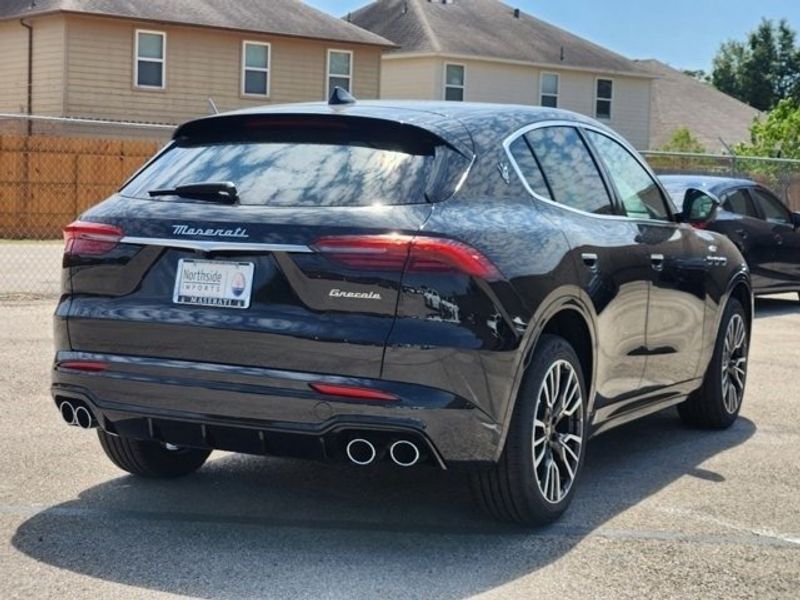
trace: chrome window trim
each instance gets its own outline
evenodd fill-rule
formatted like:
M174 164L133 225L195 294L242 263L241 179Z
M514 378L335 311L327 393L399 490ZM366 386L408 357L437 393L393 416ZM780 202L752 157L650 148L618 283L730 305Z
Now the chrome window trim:
M297 253L314 253L310 247L303 245L259 243L250 243L215 241L185 240L170 238L159 238L126 236L121 239L119 243L149 246L159 246L173 248L195 250L206 252L221 252L225 251L248 252L274 252Z
M647 224L672 225L679 225L673 220L664 220L636 218L625 215L607 215L592 213L571 207L537 194L528 183L510 150L510 146L519 138L532 131L550 127L568 127L593 131L606 136L620 144L631 153L634 158L654 180L661 190L658 179L650 168L641 159L638 152L623 139L604 128L590 124L577 121L561 120L547 120L525 126L508 136L503 142L504 151L519 179L529 194L537 200L567 211L594 218L609 220L624 220L628 222L639 222Z

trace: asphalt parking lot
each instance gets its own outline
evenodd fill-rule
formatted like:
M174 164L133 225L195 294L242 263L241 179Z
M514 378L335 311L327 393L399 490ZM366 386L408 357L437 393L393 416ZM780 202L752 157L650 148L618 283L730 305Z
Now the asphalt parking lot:
M797 598L800 593L800 404L798 389L800 354L800 304L794 296L759 301L747 394L741 420L729 431L709 433L686 429L671 410L598 437L590 445L586 472L574 505L562 523L533 533L497 526L472 506L463 476L429 470L361 469L219 453L196 475L173 482L142 481L122 474L105 459L94 434L63 426L48 396L53 298L0 296L0 543L0 598L87 597L140 598L185 596L205 598L541 598Z

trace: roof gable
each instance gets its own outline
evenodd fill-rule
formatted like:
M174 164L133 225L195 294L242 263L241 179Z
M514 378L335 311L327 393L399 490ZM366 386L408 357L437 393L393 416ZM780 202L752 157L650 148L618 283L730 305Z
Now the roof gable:
M391 42L375 34L313 8L299 0L197 0L36 0L35 5L29 0L1 0L0 5L0 19L15 18L58 12L69 12L109 16L228 29L383 46L392 46Z
M498 0L451 0L447 2L422 0L378 0L352 13L348 18L357 25L390 39L400 47L398 53L434 53L446 55L472 56L612 73L623 73L647 76L633 61L566 31L519 11Z

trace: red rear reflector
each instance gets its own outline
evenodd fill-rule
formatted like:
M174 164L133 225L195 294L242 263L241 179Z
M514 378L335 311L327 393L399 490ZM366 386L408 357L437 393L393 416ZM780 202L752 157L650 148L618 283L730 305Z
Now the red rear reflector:
M112 250L121 240L125 235L120 228L110 225L88 222L76 221L64 228L65 254L72 255L102 255Z
M393 394L374 389L322 383L310 383L309 387L322 394L344 397L367 400L384 401L396 401L401 398Z
M101 372L108 369L108 364L103 362L95 361L64 361L57 364L59 368L81 371L88 372Z
M374 236L344 236L323 238L316 241L313 245L314 249L351 268L358 269L401 271L405 269L411 272L449 272L456 271L476 277L493 280L501 277L499 270L479 251L461 242L444 238L405 236L407 235L378 235Z

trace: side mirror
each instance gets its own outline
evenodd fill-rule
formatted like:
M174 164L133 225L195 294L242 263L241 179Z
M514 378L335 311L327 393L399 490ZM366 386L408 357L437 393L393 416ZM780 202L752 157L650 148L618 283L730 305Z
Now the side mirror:
M690 188L685 191L683 206L683 210L678 216L680 222L695 224L705 223L713 219L716 215L721 203L719 199L714 195L707 191L694 188Z

